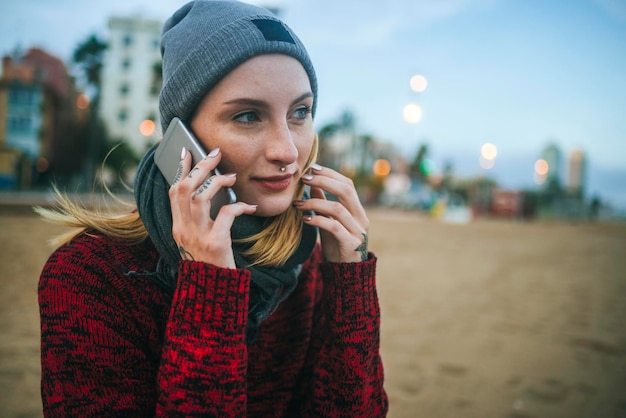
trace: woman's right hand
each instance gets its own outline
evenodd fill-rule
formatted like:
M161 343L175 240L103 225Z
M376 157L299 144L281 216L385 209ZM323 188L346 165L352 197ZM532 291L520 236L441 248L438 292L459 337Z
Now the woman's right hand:
M223 187L232 187L236 181L236 173L229 173L221 175L211 175L212 170L218 165L221 159L219 148L215 149L204 159L191 169L192 158L189 152L183 147L176 177L169 191L173 222L172 233L179 250L182 259L206 262L220 267L231 268L236 268L232 249L231 234L231 227L236 217L245 214L253 214L257 207L240 202L223 206L215 220L210 218L211 198Z

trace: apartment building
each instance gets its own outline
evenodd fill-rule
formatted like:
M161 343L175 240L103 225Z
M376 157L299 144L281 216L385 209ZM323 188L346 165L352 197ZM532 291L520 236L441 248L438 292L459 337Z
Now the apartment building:
M125 140L139 156L160 137L160 128L158 114L158 97L161 85L160 35L162 22L141 17L111 17L108 22L109 34L108 43L102 71L99 113L107 128L108 136L113 139Z

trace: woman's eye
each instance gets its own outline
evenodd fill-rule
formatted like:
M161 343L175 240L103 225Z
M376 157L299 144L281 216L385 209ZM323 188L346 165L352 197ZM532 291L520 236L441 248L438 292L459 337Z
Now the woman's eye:
M308 106L304 106L295 110L294 115L295 118L303 120L307 118L312 111L310 107Z
M244 123L249 124L247 123L252 123L260 121L260 119L257 113L255 112L245 112L235 116L234 119L237 122Z

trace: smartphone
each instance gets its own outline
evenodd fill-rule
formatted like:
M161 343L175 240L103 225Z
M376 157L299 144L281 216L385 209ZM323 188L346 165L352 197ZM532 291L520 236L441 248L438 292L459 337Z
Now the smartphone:
M193 134L178 117L174 117L170 123L154 155L155 163L168 182L172 184L177 174L182 148L185 147L192 157L192 167L200 161L205 158L207 154ZM221 188L211 200L210 217L215 219L221 207L225 205L234 203L237 199L231 188ZM219 175L220 171L216 168L210 175Z

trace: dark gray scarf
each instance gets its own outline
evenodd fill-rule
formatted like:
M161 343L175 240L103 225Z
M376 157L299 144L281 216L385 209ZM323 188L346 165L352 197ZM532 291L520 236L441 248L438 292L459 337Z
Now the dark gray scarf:
M283 266L269 267L252 266L241 254L252 244L238 244L237 240L254 235L263 229L268 218L244 215L236 218L231 231L235 261L238 268L245 268L251 271L248 322L246 336L249 343L256 341L260 324L272 314L280 303L286 299L296 287L302 265L310 256L316 243L317 229L304 224L302 238L296 251ZM155 144L144 156L139 165L135 181L135 198L140 216L152 242L160 255L156 271L145 275L155 281L165 296L170 302L176 289L178 266L181 258L172 234L172 223L170 203L168 193L169 185L154 163Z

